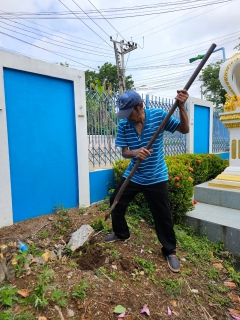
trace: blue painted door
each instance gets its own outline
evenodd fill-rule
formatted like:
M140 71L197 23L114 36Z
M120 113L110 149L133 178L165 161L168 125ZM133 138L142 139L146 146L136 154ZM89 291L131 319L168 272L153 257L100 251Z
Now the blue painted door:
M209 151L209 137L210 127L209 129L210 123L210 108L202 106L196 105L194 107L194 153L208 153Z
M78 205L78 184L77 161L75 116L73 82L26 72L4 68L4 83L6 107L9 149L13 215L14 222L53 212L54 206L74 207Z

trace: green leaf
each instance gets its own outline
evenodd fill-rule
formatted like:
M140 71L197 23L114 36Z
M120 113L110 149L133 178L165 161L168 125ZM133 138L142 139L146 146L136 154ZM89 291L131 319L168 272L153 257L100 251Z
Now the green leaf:
M120 314L126 311L126 308L120 305L117 305L114 310L114 313Z

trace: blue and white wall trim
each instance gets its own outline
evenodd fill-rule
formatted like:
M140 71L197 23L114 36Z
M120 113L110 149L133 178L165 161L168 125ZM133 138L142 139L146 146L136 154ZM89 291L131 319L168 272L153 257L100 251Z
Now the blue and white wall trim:
M88 155L85 95L85 80L84 72L10 53L0 51L0 227L10 225L15 222L53 212L53 206L62 204L66 207L86 206L90 204L89 172L88 167Z

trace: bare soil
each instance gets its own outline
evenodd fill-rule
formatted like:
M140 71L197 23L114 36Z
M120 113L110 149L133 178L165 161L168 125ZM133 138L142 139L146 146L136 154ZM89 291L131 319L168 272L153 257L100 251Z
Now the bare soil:
M50 290L60 289L69 294L66 307L60 307L62 315L55 308L56 302L49 301L45 308L16 303L12 307L12 314L19 315L23 310L28 311L37 319L73 319L117 319L118 315L113 312L117 304L126 307L126 315L124 319L130 320L137 319L169 319L168 308L172 311L171 318L182 319L232 319L230 308L235 310L235 316L240 309L240 301L236 300L240 293L239 287L226 287L223 282L232 280L224 267L213 265L224 262L213 256L207 265L196 264L188 259L188 252L178 249L178 255L181 260L181 273L174 273L170 271L161 252L161 246L156 240L155 231L143 220L139 220L138 225L133 227L130 241L111 244L104 244L103 240L104 236L103 232L96 233L85 247L76 250L74 254L64 251L61 258L54 261L49 260L45 263L54 274ZM105 212L99 210L98 205L93 205L80 214L78 208L70 209L67 215L68 219L68 226L61 236L59 229L65 225L58 213L46 215L25 221L0 229L0 245L7 244L21 239L29 245L33 243L38 251L55 250L57 245L63 245L69 241L72 233L85 224L91 224L94 220L104 216ZM1 283L0 287L11 284L19 289L27 289L31 294L39 281L37 276L43 272L44 265L39 265L33 262L28 269L22 271L19 277L15 277ZM73 298L72 291L84 279L88 286L85 299ZM148 267L144 266L137 262L136 258L143 259L154 263L154 272L148 272ZM17 253L17 249L13 245L6 255L7 262ZM210 277L205 268L216 268L217 277ZM150 315L139 313L146 303L150 311ZM0 313L7 308L0 303ZM111 225L110 219L107 225ZM46 291L46 297L50 294Z

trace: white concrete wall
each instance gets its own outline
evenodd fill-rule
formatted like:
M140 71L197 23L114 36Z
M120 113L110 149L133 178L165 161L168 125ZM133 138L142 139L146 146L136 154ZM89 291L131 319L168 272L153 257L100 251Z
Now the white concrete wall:
M0 51L0 227L11 225L13 222L12 201L10 175L9 159L8 140L6 114L5 96L4 89L3 68L10 68L21 71L29 72L52 77L73 81L74 89L76 128L77 153L78 161L79 200L80 202L80 206L87 206L90 204L89 183L88 154L87 129L86 109L85 86L85 72L58 65L49 63L19 55L14 54L2 51Z
M198 120L194 118L194 106L197 105L207 107L211 110L209 114L210 118L209 139L209 153L212 153L212 142L213 122L213 109L214 107L212 102L197 98L193 97L189 97L187 101L188 112L189 122L189 134L187 135L187 139L186 143L187 143L186 147L187 153L194 153L194 122Z

